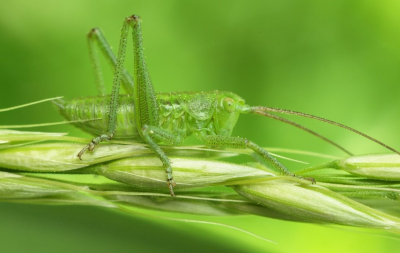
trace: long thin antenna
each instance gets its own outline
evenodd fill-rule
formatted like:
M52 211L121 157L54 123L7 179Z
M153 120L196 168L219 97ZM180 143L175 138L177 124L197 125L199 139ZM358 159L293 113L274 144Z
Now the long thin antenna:
M317 120L334 125L335 125L353 132L370 140L400 155L400 152L393 148L392 148L380 141L355 129L337 122L333 121L306 113L289 110L288 110L277 108L258 106L254 106L256 107L251 107L250 112L250 113L257 114L260 112L273 112L287 114L300 116Z
M312 130L301 125L297 123L281 117L265 112L259 111L254 111L253 114L256 114L272 118L291 125L301 129L325 141L329 143L334 146L335 146L349 155L353 155L352 153L347 150L343 147L331 140L319 134Z

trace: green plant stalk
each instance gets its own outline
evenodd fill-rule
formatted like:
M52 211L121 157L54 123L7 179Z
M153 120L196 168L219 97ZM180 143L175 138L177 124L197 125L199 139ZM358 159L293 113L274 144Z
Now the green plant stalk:
M102 145L94 152L86 155L84 161L80 161L76 156L82 146L72 141L78 139L60 134L36 133L1 130L0 135L0 167L4 169L0 173L0 201L49 204L82 204L118 208L122 205L164 211L170 211L197 214L222 215L253 214L287 220L320 223L329 223L399 231L400 222L398 218L368 207L345 196L373 199L386 198L397 199L400 182L379 180L374 174L373 179L356 175L342 171L340 175L328 173L315 175L316 185L308 181L286 176L280 176L266 169L259 169L262 165L246 165L223 162L214 158L227 156L221 151L205 150L197 147L174 149L168 149L174 169L177 197L172 197L166 192L165 177L161 162L143 145L124 145L111 143ZM397 161L389 158L385 165L392 170ZM189 156L195 154L199 156L208 156L207 160ZM212 191L202 190L206 187L214 187ZM319 166L318 170L329 167L325 165ZM17 136L27 136L25 141ZM369 163L363 163L363 168L367 168ZM383 173L382 165L377 174ZM335 161L329 165L344 163ZM379 157L373 154L375 162ZM178 152L180 156L174 156L174 152ZM234 191L223 186L231 186ZM384 163L383 157L379 163ZM377 163L371 163L372 168Z

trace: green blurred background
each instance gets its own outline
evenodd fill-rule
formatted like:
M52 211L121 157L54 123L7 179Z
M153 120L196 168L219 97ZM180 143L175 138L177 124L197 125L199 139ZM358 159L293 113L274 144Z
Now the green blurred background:
M397 104L400 80L400 1L347 0L325 1L312 0L250 1L138 1L88 1L2 0L0 4L0 108L8 107L55 96L74 97L96 95L93 75L87 52L86 35L92 27L100 27L116 51L123 17L136 13L142 17L144 41L149 68L156 91L167 91L229 90L241 95L251 105L263 105L303 111L340 122L362 131L398 149L400 109ZM393 238L346 229L286 222L250 216L231 218L200 217L175 215L178 217L204 219L234 225L276 241L278 245L270 244L238 232L209 225L198 225L150 219L92 207L42 206L0 203L0 252L203 252L207 251L256 252L394 252L400 244ZM255 116L243 115L234 131L234 135L244 136L264 146L316 151L337 156L345 156L340 151L299 130L281 123ZM291 118L338 142L357 154L387 152L383 148L342 129L305 119ZM62 120L50 102L28 108L0 114L0 125L42 123ZM70 125L31 129L41 131L65 131L77 136L87 136ZM113 73L104 65L106 82L111 83ZM131 45L129 45L127 63L128 68L132 69ZM297 164L284 162L290 168L302 168ZM306 158L311 163L320 162Z

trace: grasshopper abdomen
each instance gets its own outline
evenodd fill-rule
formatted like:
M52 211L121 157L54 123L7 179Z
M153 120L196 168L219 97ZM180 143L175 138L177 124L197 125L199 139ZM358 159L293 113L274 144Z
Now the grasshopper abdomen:
M73 125L86 132L94 136L99 136L107 131L108 123L109 104L110 96L99 96L95 97L91 97L77 98L66 101L67 100L57 100L53 102L58 108L61 115L69 121L82 121L73 123ZM140 138L136 128L134 113L133 96L125 95L121 95L119 99L120 101L117 111L116 123L117 127L113 137L115 139L132 139L140 141Z

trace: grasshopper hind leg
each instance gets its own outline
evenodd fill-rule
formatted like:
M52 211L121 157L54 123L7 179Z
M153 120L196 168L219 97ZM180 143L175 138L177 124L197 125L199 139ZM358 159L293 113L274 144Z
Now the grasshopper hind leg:
M118 105L119 89L121 81L128 92L132 92L133 83L133 79L125 69L123 65L125 52L127 32L129 27L127 22L125 20L121 33L121 38L118 53L118 58L115 56L105 38L99 28L92 28L88 35L89 54L93 66L96 79L96 82L99 95L104 95L106 92L104 87L104 83L96 48L96 44L107 60L108 60L115 70L113 82L113 87L109 107L108 118L109 116L107 133L95 138L80 151L77 156L82 160L82 155L88 150L93 151L98 144L103 141L109 141L113 136L116 126L116 117Z
M183 143L184 137L183 132L172 133L167 130L163 129L159 127L148 125L144 125L142 129L143 131L143 138L149 146L155 153L161 161L165 170L167 179L167 183L171 196L175 196L173 188L176 184L173 179L172 172L172 168L169 159L165 153L156 142L156 140L167 143L171 145L177 145Z
M93 151L98 144L103 141L109 141L112 137L112 135L108 135L104 134L100 136L95 138L80 151L77 155L78 156L80 160L82 160L82 156L87 150L91 152L92 151Z
M166 174L167 185L169 189L171 196L175 196L175 194L173 188L176 184L174 180L173 179L172 172L172 168L169 159L164 152L159 146L153 139L153 138L149 136L153 133L150 129L149 134L144 134L144 139L149 146L155 153L161 161L165 170Z

